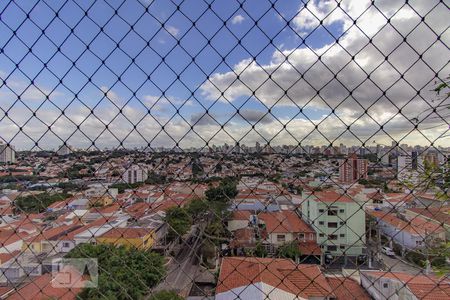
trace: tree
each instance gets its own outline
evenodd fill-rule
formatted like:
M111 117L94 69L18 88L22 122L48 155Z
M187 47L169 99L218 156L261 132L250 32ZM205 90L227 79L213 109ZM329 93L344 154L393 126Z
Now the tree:
M150 300L182 300L185 298L180 297L178 294L173 291L159 291L161 292L154 293L150 298Z
M178 237L183 235L188 232L192 223L192 219L184 208L180 207L173 207L168 209L166 213L165 221L168 223L169 227L168 240L174 240Z
M189 203L186 208L188 214L190 215L192 219L196 220L200 218L203 213L207 212L209 206L206 200L199 199L195 199Z
M279 247L277 251L277 256L283 258L288 258L294 260L295 260L301 256L301 252L299 248L298 241L294 241L287 243L284 244Z
M116 247L111 244L100 244L96 245L88 244L81 244L68 253L67 258L95 258L98 262L98 288L85 288L77 297L77 299L138 299L148 293L149 289L157 285L164 277L166 273L164 266L164 258L159 254L146 250L141 250L131 247Z
M208 189L205 193L205 195L208 201L215 202L223 202L227 203L228 201L236 196L238 192L236 186L236 182L233 180L228 178L224 178L220 183L218 187L212 187Z
M39 213L45 211L47 207L55 202L61 201L67 199L70 195L63 193L57 193L53 194L47 193L43 193L39 194L31 195L28 196L15 198L14 207L15 211L19 212L32 213Z
M263 257L261 258L267 257L268 253L266 249L263 246L261 242L258 242L255 248L254 255L258 257Z

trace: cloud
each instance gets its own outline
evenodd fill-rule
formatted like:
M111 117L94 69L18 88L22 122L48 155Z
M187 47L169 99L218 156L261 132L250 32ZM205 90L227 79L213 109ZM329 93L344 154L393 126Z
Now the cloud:
M167 25L164 27L172 36L177 37L180 32L180 30L179 29L175 27L170 25Z
M443 58L450 56L450 50L446 47L450 42L449 36L442 35L440 41L436 41L436 34L441 34L446 28L448 13L437 6L432 13L434 21L427 26L416 26L422 21L415 11L427 14L432 5L427 2L416 3L413 9L408 6L401 7L400 1L383 1L368 9L371 1L343 1L340 7L336 8L336 1L310 1L306 7L299 7L300 12L293 22L298 33L310 32L321 23L315 17L323 20L323 26L334 24L340 25L345 32L339 41L316 47L302 47L273 52L271 59L266 63L257 62L250 58L242 60L235 65L232 71L212 74L200 88L203 96L211 100L236 101L242 97L247 98L252 97L269 107L276 104L295 108L302 107L327 110L330 114L334 108L336 115L347 124L358 122L370 127L372 131L379 128L378 123L395 123L406 131L411 125L410 120L420 111L435 105L430 101L437 98L432 90L437 73L440 78L446 77L450 72L450 67ZM444 120L438 119L424 121L430 125L445 124ZM396 30L408 35L406 41ZM357 28L353 23L353 18L357 20ZM422 55L420 60L417 53ZM386 18L390 18L389 25Z
M208 125L217 125L218 123L216 120L216 116L202 112L197 112L199 113L195 113L191 114L190 121L191 125L201 126Z
M235 16L231 19L231 22L233 25L240 24L245 20L245 17L239 14Z
M281 51L274 51L269 59L263 63L249 58L243 59L234 65L232 70L213 73L200 87L201 97L196 98L206 107L216 99L235 101L240 105L242 98L253 98L252 101L262 101L267 107L283 105L290 112L288 116L274 118L263 109L240 109L239 114L224 124L224 129L215 120L227 120L236 112L231 108L208 115L203 112L191 113L192 108L183 111L184 121L173 106L180 107L186 99L148 95L140 99L148 108L152 107L152 116L140 105L127 105L120 115L115 104L123 100L117 92L126 92L102 86L102 91L110 101L103 101L92 113L90 108L73 103L61 117L61 111L50 104L39 109L35 118L29 109L19 103L14 103L17 98L2 87L0 94L0 107L4 109L14 105L7 115L0 109L0 124L1 140L10 141L20 149L32 149L36 140L43 149L56 148L65 140L77 147L90 147L93 140L98 148L123 146L131 148L144 145L173 147L177 141L181 147L198 147L207 144L232 144L239 140L241 144L253 145L258 141L270 140L273 145L298 143L320 145L328 142L358 144L364 141L390 144L391 137L406 143L427 145L448 129L448 113L442 112L422 114L419 128L425 137L416 130L411 118L441 102L432 91L436 73L442 78L450 74L450 67L447 63L449 36L441 34L446 29L448 12L442 4L429 13L434 4L427 1L412 3L414 10L400 1L375 1L382 14L372 7L365 11L370 1L343 1L338 9L332 1L309 1L306 7L300 6L299 13L291 24L298 34L309 35L319 23L311 13L323 20L323 26L333 25L347 32L336 42L314 47L285 48ZM7 86L19 94L25 91L26 86L8 81ZM37 102L43 97L31 87L26 96ZM427 25L419 25L422 19L414 11L426 16ZM437 144L448 146L449 140L441 139ZM180 31L174 27L171 34L178 35ZM39 87L45 94L52 89ZM442 37L437 41L434 31ZM357 28L351 19L357 19ZM384 125L382 131L377 123ZM407 37L406 42L399 32ZM195 123L194 132L190 127ZM190 100L185 105L193 105Z
M252 109L243 109L239 111L239 116L242 117L243 121L246 121L253 124L255 123L262 124L268 124L274 121L274 117L270 114L266 112Z

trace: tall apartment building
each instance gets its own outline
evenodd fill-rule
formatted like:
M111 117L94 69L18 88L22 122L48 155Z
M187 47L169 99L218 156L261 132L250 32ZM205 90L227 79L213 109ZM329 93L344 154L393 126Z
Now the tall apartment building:
M355 153L352 153L349 157L345 159L340 161L339 176L340 181L346 183L353 183L361 179L368 179L368 159L359 159Z
M16 163L15 148L14 146L7 146L6 144L2 143L0 143L0 163Z
M417 151L413 151L404 155L399 155L397 158L397 170L398 174L415 170L423 170L424 157L420 155Z
M123 173L122 177L123 181L129 184L133 184L139 182L143 182L147 180L148 178L148 171L142 167L137 165L132 165Z
M331 190L318 192L304 192L302 196L303 200L301 207L302 213L302 218L313 227L316 232L317 242L324 251L328 251L334 255L340 255L344 253L349 256L356 256L364 253L365 245L365 212L360 203L352 199L347 195L343 195Z

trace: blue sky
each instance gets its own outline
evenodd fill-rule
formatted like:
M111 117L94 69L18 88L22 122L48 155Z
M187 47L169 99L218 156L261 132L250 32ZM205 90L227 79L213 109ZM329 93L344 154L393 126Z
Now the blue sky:
M155 0L105 1L48 1L5 1L1 3L0 46L3 52L0 56L0 77L7 83L3 87L2 110L7 111L11 105L28 107L32 110L58 110L75 111L79 109L116 110L125 106L144 113L150 108L152 115L165 120L175 114L182 115L189 123L196 122L194 116L205 114L205 108L209 108L208 112L221 123L228 119L237 110L222 98L213 105L217 98L206 92L203 85L211 74L233 74L236 65L253 58L258 66L271 66L277 51L316 50L333 43L344 31L345 17L340 15L313 30L307 26L308 18L298 19L302 6L301 1L276 1L273 8L270 1L252 0L239 2L227 0L207 1L188 0L184 1ZM317 105L309 105L304 102L298 105L305 108L303 114L299 114L299 107L290 103L278 103L270 112L277 118L288 120L292 118L317 120L331 111L317 100ZM242 109L264 113L274 103L243 93L235 93L230 101L236 108L244 105ZM312 2L312 9L328 14L327 7L323 7L317 2ZM33 91L24 92L33 80ZM48 101L40 91L51 94ZM22 103L17 104L17 95L21 95ZM236 124L245 121L236 118ZM291 21L287 27L286 20Z

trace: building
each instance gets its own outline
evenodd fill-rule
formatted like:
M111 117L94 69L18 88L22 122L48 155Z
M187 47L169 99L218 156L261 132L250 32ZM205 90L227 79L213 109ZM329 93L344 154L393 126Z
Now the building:
M419 216L415 216L409 220L400 218L394 213L375 210L368 210L367 213L376 219L378 224L379 229L383 235L390 238L404 249L411 250L441 245L446 239L446 230L441 224L437 224Z
M321 300L336 299L332 289L327 280L317 265L301 264L296 264L291 260L285 259L243 257L224 257L221 264L215 299L220 300L236 299L247 300L271 299L275 300L294 299L314 299Z
M155 238L155 234L153 229L141 228L130 227L126 228L115 228L108 231L96 238L98 243L105 243L124 246L127 247L135 247L139 249L150 249L154 243Z
M404 179L410 177L412 172L418 172L423 171L424 167L424 161L423 157L419 155L418 151L413 151L405 155L399 155L397 158L397 175L399 179Z
M368 179L368 159L359 159L355 153L354 153L344 160L340 160L339 174L339 178L341 182L346 183L353 183L361 179Z
M361 203L354 200L347 195L343 195L331 190L317 192L304 192L302 196L304 200L301 206L302 213L302 217L307 223L311 224L317 235L317 242L324 250L336 255L343 255L344 253L349 256L356 256L365 253L365 212L361 207Z
M393 299L391 300L414 299L432 300L437 299L449 299L450 291L450 280L444 276L440 279L432 275L408 274L408 273L388 271L390 272L372 271L361 271L360 274L361 280L361 284L367 291L373 299L378 300Z
M269 252L271 253L275 252L275 248L287 243L295 241L315 241L316 237L315 231L293 211L280 211L276 212L265 212L257 214L258 223L264 227L266 238L264 242L270 247Z
M4 164L11 163L15 163L16 161L16 156L15 147L11 145L9 145L9 146L3 143L0 143L0 163L6 163Z
M125 171L122 176L123 181L129 184L132 184L146 181L148 177L148 170L143 168L140 166L136 165L132 165L126 170Z

